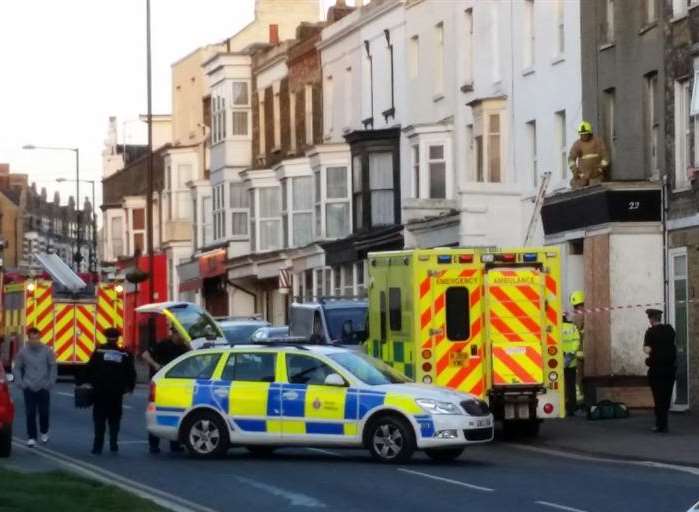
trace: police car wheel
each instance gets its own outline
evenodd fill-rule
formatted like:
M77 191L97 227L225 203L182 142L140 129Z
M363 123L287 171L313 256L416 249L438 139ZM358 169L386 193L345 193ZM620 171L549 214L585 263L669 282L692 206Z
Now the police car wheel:
M196 457L205 458L211 458L221 456L227 452L229 445L229 438L226 426L222 419L217 415L210 412L202 411L194 414L187 419L183 428L183 439L189 453Z
M438 461L450 461L454 460L460 456L464 452L465 448L463 447L459 447L457 448L451 448L429 449L425 449L426 455L432 459Z
M272 446L250 445L245 447L250 453L256 456L268 456L272 454L276 449L276 447Z
M368 445L371 455L377 460L384 463L403 463L410 459L415 449L415 439L412 427L408 422L399 417L391 415L382 416L372 421L369 426Z

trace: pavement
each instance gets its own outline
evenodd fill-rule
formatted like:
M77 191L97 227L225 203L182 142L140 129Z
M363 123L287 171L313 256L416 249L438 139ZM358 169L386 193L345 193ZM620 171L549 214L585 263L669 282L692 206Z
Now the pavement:
M488 512L541 512L559 510L574 512L632 511L637 512L684 512L699 500L699 467L696 452L699 436L695 418L688 415L671 417L671 433L665 437L647 432L653 421L648 413L634 413L630 419L589 422L580 418L544 423L539 439L531 442L500 442L469 448L459 460L451 463L435 463L419 453L408 465L388 466L375 463L365 450L313 449L299 448L283 449L268 457L256 457L241 448L232 448L224 459L201 461L165 450L159 456L148 455L143 416L148 390L140 387L126 400L119 455L90 456L92 429L89 411L73 408L71 384L60 384L52 396L51 440L47 446L29 450L24 445L23 403L17 400L16 442L13 457L0 462L1 466L42 470L51 464L114 483L150 498L171 510L205 512L233 510L265 511L322 509L346 512L425 510ZM662 464L644 462L654 460L666 462Z

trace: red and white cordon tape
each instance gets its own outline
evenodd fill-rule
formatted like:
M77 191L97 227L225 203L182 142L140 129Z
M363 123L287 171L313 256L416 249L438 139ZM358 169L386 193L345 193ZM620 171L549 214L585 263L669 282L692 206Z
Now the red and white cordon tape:
M654 302L656 303L634 304L615 306L609 306L593 307L575 310L566 312L570 315L579 314L599 313L618 310L635 309L643 308L644 309L656 307L665 305L663 302ZM677 301L677 303L684 302L695 302L698 300L690 300L686 301Z

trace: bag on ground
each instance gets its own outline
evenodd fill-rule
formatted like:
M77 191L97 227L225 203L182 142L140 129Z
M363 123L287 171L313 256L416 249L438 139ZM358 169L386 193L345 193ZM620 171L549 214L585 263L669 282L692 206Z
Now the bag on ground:
M591 406L587 414L587 420L613 419L628 418L629 416L629 412L627 407L624 403L607 400L600 400L596 405Z

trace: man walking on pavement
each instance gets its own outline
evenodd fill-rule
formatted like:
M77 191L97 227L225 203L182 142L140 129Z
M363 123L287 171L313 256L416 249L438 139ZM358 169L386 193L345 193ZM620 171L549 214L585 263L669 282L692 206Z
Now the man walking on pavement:
M650 322L650 326L645 335L643 351L648 355L646 362L648 368L648 379L654 399L656 422L653 432L668 433L668 416L676 373L676 359L675 332L671 325L661 323L662 317L662 311L655 309L647 309L646 313Z
M579 331L575 324L568 319L567 314L563 314L562 337L562 350L564 354L564 372L565 400L566 412L567 416L573 416L577 407L577 386L576 377L577 363L582 354L581 349L581 339Z
M604 175L609 165L609 158L606 146L602 139L593 135L592 130L592 125L586 121L582 121L577 129L580 137L573 145L570 150L568 158L568 164L573 174L573 177L570 183L572 188L576 189L591 185L599 184L604 179Z
M97 455L102 453L107 423L109 428L110 451L114 453L118 452L118 437L122 413L123 394L134 391L136 380L134 360L131 354L120 348L117 343L121 335L120 329L108 328L105 332L106 343L94 352L87 366L84 379L93 386L94 394L93 415L94 427L94 437L92 454Z
M38 411L41 441L47 444L49 437L50 391L57 381L57 366L54 351L40 340L40 331L34 326L27 329L28 343L18 352L14 363L16 382L17 386L23 390L25 404L28 440L27 445L32 448L36 445L37 433L36 415Z
M189 351L190 349L186 341L175 327L171 325L170 330L171 336L156 343L151 343L147 350L143 352L142 357L149 366L151 378L162 368L181 355ZM155 454L160 453L159 438L149 433L148 437L150 453ZM183 451L182 446L176 441L170 441L170 451L177 452Z

